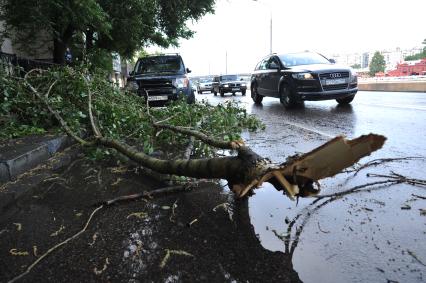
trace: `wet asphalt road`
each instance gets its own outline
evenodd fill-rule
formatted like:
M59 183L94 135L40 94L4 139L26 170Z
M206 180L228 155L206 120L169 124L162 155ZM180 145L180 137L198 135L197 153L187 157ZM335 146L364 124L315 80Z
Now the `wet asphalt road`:
M301 282L424 282L426 274L426 216L422 216L420 209L426 209L426 189L405 185L377 188L346 196L327 203L322 202L312 205L312 199L300 199L298 205L268 185L261 188L250 199L234 200L226 186L208 183L189 192L120 204L102 209L95 216L85 232L51 254L38 264L21 282ZM0 212L0 282L6 282L22 272L43 253L53 246L80 231L99 201L161 187L165 185L147 177L144 171L116 160L97 162L85 158L79 149L71 148L9 186L0 189L0 197L10 189L28 191ZM278 162L295 153L308 151L340 133L352 137L373 132L389 137L384 148L361 162L386 157L426 156L425 134L426 94L360 92L351 107L337 107L335 101L306 103L304 108L285 111L277 99L265 99L262 106L255 106L248 95L222 98L207 94L197 95L197 99L207 99L213 103L219 103L229 100L239 101L249 112L257 115L267 126L266 131L244 134L245 141L259 154ZM365 169L356 175L342 174L322 181L322 194L332 193L381 179L365 177L367 172L388 173L392 170L408 176L424 179L425 159L419 159L384 164L378 167ZM164 265L167 250L174 251Z
M251 222L264 248L268 250L286 252L289 246L286 242L286 236L296 243L292 260L294 268L303 282L424 282L426 278L426 217L420 213L426 208L426 189L400 184L349 195L319 207L312 205L312 199L301 199L297 205L269 186L261 187L249 201L249 211ZM413 178L425 179L426 151L426 93L359 92L350 106L338 106L335 101L305 102L305 107L286 111L276 98L265 98L260 106L253 104L248 91L247 96L235 96L215 97L209 93L198 95L197 99L206 99L214 104L230 100L237 101L251 113L256 115L267 125L266 132L246 134L245 138L250 146L259 154L276 162L282 162L289 155L310 150L336 135L344 135L351 138L372 132L385 135L388 139L383 149L363 159L360 163L379 158L408 157L419 157L424 158L383 164L377 167L364 169L355 176L351 174L342 174L322 181L322 194L332 193L382 179L367 177L366 173L388 174L392 171ZM287 223L298 216L291 230Z

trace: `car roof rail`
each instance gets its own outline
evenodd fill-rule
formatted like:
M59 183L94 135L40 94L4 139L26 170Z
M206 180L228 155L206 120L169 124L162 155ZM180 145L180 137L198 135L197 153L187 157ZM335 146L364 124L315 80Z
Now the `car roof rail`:
M147 54L138 58L139 59L149 57L164 56L180 56L180 54L178 53L159 53L157 54Z
M178 53L161 53L157 54L150 55L152 56L172 56L170 55L176 56L180 56L180 54Z

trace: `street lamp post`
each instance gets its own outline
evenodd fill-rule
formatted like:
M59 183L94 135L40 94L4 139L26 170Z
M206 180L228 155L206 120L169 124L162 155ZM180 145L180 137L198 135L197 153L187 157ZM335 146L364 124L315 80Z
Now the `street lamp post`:
M272 54L272 34L273 26L272 17L272 13L271 11L270 18L270 54Z
M226 50L225 57L225 73L227 76L228 71L227 70L227 52Z

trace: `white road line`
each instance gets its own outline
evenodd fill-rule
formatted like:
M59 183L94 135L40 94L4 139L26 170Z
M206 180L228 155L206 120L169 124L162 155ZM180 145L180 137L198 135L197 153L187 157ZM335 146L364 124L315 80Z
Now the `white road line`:
M300 128L306 131L312 132L325 137L329 138L333 138L336 136L318 130L307 127L301 124L290 122L284 122L284 123L295 127Z

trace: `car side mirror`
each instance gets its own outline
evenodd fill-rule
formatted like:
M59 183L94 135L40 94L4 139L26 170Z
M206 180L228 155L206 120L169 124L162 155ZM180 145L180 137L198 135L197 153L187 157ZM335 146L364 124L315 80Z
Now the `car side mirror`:
M329 59L329 62L333 64L337 63L336 62L335 59Z
M278 65L274 62L272 62L269 66L270 70L271 69L279 70L280 69Z
M189 73L193 72L188 68L186 68L186 72Z

